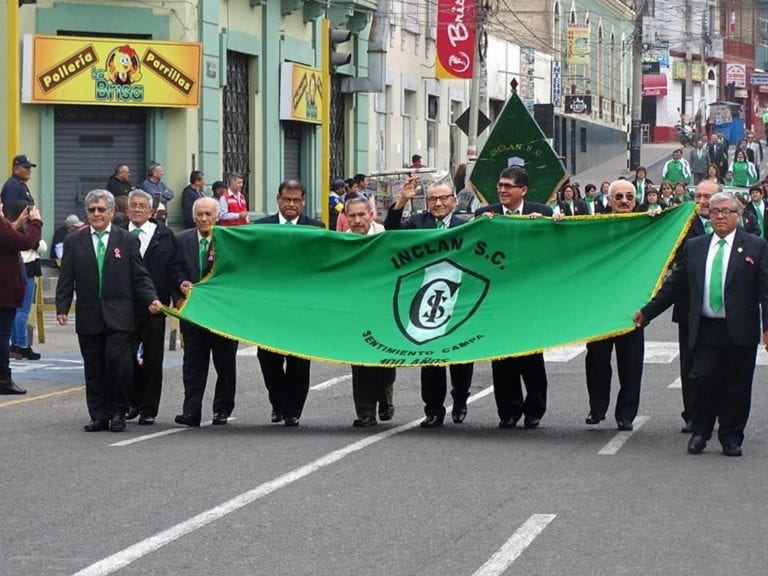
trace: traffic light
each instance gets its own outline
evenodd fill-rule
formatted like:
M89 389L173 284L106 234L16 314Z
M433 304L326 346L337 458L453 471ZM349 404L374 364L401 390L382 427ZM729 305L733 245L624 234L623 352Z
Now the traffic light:
M350 40L352 35L351 31L342 29L329 29L329 60L330 68L332 69L337 66L341 66L347 64L351 61L352 57L351 53L337 51L337 46Z

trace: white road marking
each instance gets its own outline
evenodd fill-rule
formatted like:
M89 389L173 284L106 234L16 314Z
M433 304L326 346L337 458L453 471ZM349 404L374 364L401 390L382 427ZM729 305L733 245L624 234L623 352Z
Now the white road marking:
M674 381L667 386L667 388L672 389L678 389L682 388L682 382L680 377L677 377Z
M176 540L230 514L256 501L309 475L341 460L349 455L360 451L390 437L417 427L423 417L406 424L367 436L342 448L329 453L307 464L260 485L200 514L145 539L93 564L74 574L73 576L105 576L113 573ZM492 393L494 388L491 386L468 398L467 403L472 403Z
M578 344L551 349L544 352L544 357L546 362L568 362L584 352L586 348L584 344Z
M650 416L637 416L633 423L633 430L626 432L618 432L599 452L600 455L615 455L627 440L645 423L649 420Z
M472 576L498 576L504 573L509 567L557 515L551 514L534 514L497 550Z
M320 383L311 387L310 386L310 390L316 391L325 389L344 381L351 380L352 376L351 374L343 375L344 376L335 377Z
M50 370L75 370L82 371L84 367L80 366L55 366L50 368Z
M669 364L679 355L679 346L677 342L645 342L645 346L644 363L649 364Z
M237 352L237 356L256 356L258 351L258 347L256 346L251 346L249 347L243 348L239 348Z
M193 427L180 427L165 430L158 432L144 435L111 444L108 446L115 447L122 447L148 440L186 431L193 429ZM201 427L203 427L212 425L212 421L208 421L201 423ZM235 417L231 417L227 420L231 422L237 419Z

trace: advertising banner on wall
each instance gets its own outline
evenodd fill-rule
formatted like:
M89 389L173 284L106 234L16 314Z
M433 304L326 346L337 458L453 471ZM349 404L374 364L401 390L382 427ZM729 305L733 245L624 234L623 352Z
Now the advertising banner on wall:
M437 8L436 77L448 79L472 78L474 61L475 35L475 0L439 0Z
M22 99L23 103L66 104L171 107L197 107L199 103L201 48L199 43L166 42L146 40L28 35L24 37L24 65Z
M323 115L324 96L321 70L290 62L283 62L281 69L280 112L280 119L313 123L321 123Z
M566 60L569 65L585 65L589 64L589 24L579 24L569 23L567 31L567 55Z

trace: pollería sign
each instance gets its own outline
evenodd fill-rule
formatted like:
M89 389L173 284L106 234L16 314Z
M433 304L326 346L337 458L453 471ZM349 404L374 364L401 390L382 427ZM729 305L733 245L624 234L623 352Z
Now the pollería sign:
M22 101L28 103L174 107L197 107L199 103L201 48L200 43L182 43L145 40L27 35L24 39L24 65Z

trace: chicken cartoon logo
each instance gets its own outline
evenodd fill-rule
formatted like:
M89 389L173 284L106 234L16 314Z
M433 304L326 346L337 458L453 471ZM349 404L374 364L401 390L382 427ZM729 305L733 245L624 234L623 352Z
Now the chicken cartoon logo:
M106 59L106 68L107 76L112 83L120 85L129 85L141 79L140 64L140 60L136 51L129 45L123 45L111 51Z

